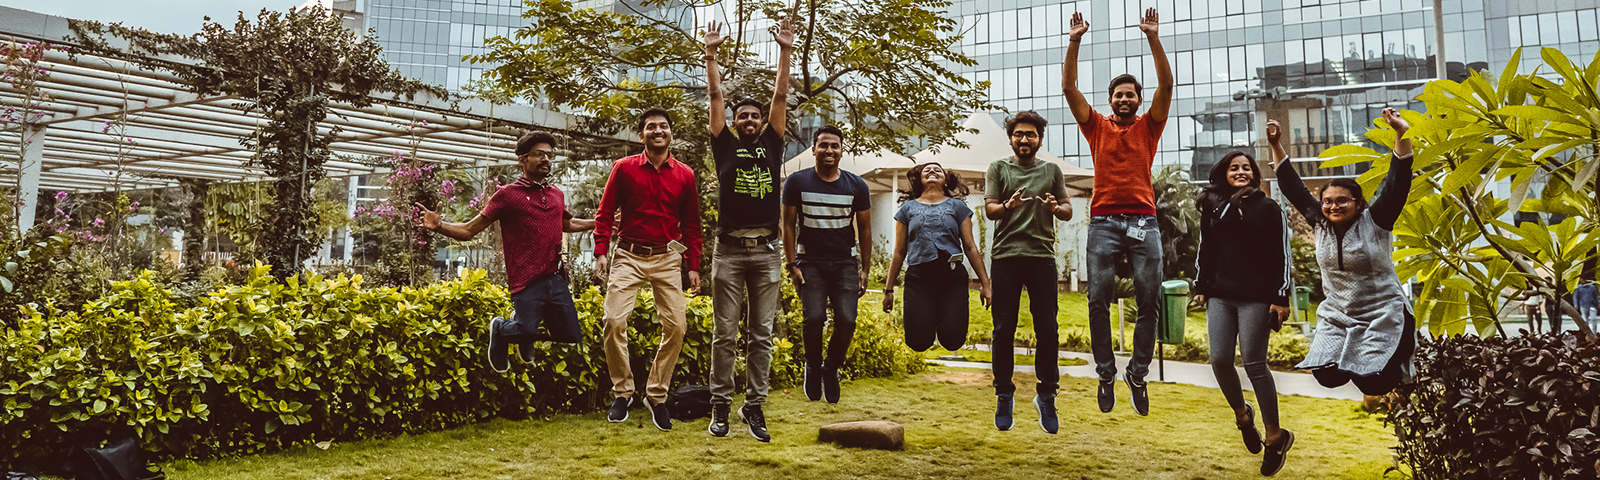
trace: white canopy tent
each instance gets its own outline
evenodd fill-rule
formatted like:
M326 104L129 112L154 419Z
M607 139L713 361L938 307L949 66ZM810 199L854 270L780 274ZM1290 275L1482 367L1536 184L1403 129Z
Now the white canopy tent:
M13 88L0 89L0 109L33 110L31 122L0 124L0 184L20 187L25 205L20 227L29 227L38 190L98 191L157 188L177 185L177 178L201 178L225 182L268 180L263 171L248 165L255 153L240 142L266 122L260 113L243 111L244 100L226 96L202 98L190 92L181 79L150 66L159 62L194 62L186 58L143 58L134 63L84 54L69 55L62 49L72 34L65 18L0 6L0 43L11 45L44 42L55 46L38 66L50 74L36 85L47 97L31 99ZM322 127L324 134L336 126L342 130L330 148L336 157L323 165L330 178L375 173L382 168L374 161L401 152L427 162L471 166L514 165L512 150L516 139L526 129L552 130L575 142L600 145L637 141L630 137L591 135L579 128L581 117L523 105L499 105L483 100L421 94L411 98L389 95L362 109L334 102Z

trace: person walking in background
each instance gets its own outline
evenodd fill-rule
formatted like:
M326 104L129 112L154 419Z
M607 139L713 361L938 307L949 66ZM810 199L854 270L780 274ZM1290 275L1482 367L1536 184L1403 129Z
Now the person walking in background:
M698 290L702 234L698 191L693 170L675 159L669 149L673 138L671 114L660 108L651 108L639 116L638 132L645 145L645 152L615 161L600 202L594 237L595 277L604 283L607 292L604 307L604 348L614 399L608 413L609 422L625 422L635 389L627 339L628 317L632 313L640 286L648 283L653 289L657 320L661 325L661 342L649 372L645 391L654 426L663 431L671 429L671 417L665 402L685 332L686 296L682 286L684 266L687 262L689 290ZM615 232L612 225L621 214Z
M883 292L882 308L887 313L893 310L895 288L903 265L909 263L906 273L906 291L903 315L906 344L915 351L925 351L936 343L951 351L959 350L965 342L968 328L968 279L965 263L970 261L980 283L980 301L985 306L989 305L991 297L990 279L983 263L982 253L974 239L972 231L972 211L963 200L969 190L956 172L947 172L938 162L913 166L907 173L911 193L895 214L896 228L894 249Z
M514 183L499 187L480 213L467 223L443 222L439 213L419 204L415 205L422 214L421 227L459 241L468 241L497 221L501 224L507 281L514 312L512 319L493 317L489 324L488 361L492 369L501 373L509 368L509 348L514 344L523 362L533 363L535 341L574 343L581 341L580 325L570 289L568 275L561 261L563 232L581 232L595 228L595 220L574 218L567 209L563 191L548 182L557 139L545 131L532 131L518 139L515 151L522 174Z
M748 387L740 416L756 440L770 442L762 407L769 391L772 337L781 288L780 253L777 246L781 209L778 188L786 126L789 56L795 38L791 21L783 20L774 39L780 45L779 63L768 118L762 115L762 104L749 98L734 105L734 129L727 128L720 72L716 57L718 47L723 41L717 21L710 24L705 37L705 57L708 72L709 126L717 175L719 203L719 233L712 272L715 279L711 364L712 419L707 432L716 437L728 436L741 319L749 308L749 341L747 352Z
M1092 348L1100 381L1097 393L1098 405L1103 413L1114 409L1116 364L1112 344L1109 307L1114 298L1115 265L1124 258L1131 264L1138 312L1130 360L1124 379L1130 390L1130 399L1136 414L1149 415L1149 402L1145 377L1154 354L1158 316L1157 309L1145 307L1159 305L1163 272L1161 235L1157 220L1151 179L1155 153L1168 116L1175 80L1158 33L1158 13L1151 7L1140 20L1139 29L1145 34L1153 59L1158 82L1147 114L1137 114L1143 102L1142 85L1130 73L1114 77L1109 86L1112 117L1096 113L1076 85L1080 44L1090 25L1076 12L1070 22L1069 41L1063 68L1063 90L1078 126L1089 145L1096 171L1088 238L1088 306Z
M1326 298L1319 306L1316 333L1305 360L1296 367L1310 370L1322 386L1333 388L1352 382L1366 395L1385 395L1410 373L1416 335L1412 307L1405 299L1393 262L1393 228L1406 203L1412 179L1412 142L1404 137L1410 126L1394 108L1385 108L1382 118L1395 131L1396 141L1386 179L1370 208L1359 184L1350 178L1335 179L1321 191L1320 200L1311 194L1287 160L1287 154L1281 142L1281 130L1277 122L1269 120L1267 131L1276 161L1275 169L1284 195L1315 229L1317 257ZM1284 441L1292 443L1292 434Z
M991 163L986 172L985 217L996 221L993 239L993 309L992 368L997 399L995 426L1002 431L1012 429L1015 391L1013 351L1022 291L1028 290L1037 346L1053 351L1058 348L1056 243L1056 220L1070 220L1074 211L1067 197L1063 174L1058 166L1037 158L1047 121L1030 109L1006 119L1005 126L1014 155ZM1042 430L1054 434L1060 426L1054 402L1060 379L1055 355L1036 355L1036 394L1033 401Z
M1581 315L1580 321L1590 322L1591 330L1600 330L1600 290L1593 280L1586 279L1573 291L1574 303Z
M824 126L813 135L815 166L789 175L782 188L784 249L787 270L796 284L803 311L803 346L805 358L803 389L808 399L814 401L824 398L830 403L838 403L840 396L839 370L846 358L855 331L858 300L865 291L871 260L870 206L869 187L860 176L841 169L843 133L836 127ZM833 332L824 350L823 338L830 310L832 314Z
M1284 211L1260 190L1262 176L1253 157L1240 151L1226 154L1210 171L1208 186L1195 204L1201 213L1201 238L1194 291L1198 302L1206 305L1211 364L1219 386L1233 413L1247 450L1254 455L1262 450L1263 435L1255 428L1255 409L1244 399L1234 360L1235 347L1243 355L1243 364L1261 408L1267 443L1280 445L1287 431L1280 428L1275 383L1267 362L1269 331L1280 329L1289 315L1289 293L1291 288L1290 231ZM1273 475L1283 468L1284 455L1268 455L1260 468L1263 475Z

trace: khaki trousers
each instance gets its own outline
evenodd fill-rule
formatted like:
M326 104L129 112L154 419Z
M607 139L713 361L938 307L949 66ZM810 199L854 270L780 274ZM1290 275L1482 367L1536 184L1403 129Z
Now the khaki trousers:
M686 298L681 287L681 255L670 253L645 257L616 249L612 254L604 311L604 348L614 395L619 398L631 398L635 392L627 334L629 317L633 311L640 287L647 283L652 287L656 312L656 319L661 325L662 339L648 375L645 393L653 405L665 402L682 345L685 328Z

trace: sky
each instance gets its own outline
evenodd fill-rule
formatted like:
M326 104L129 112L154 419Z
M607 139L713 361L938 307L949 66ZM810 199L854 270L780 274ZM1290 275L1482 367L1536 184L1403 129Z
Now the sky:
M212 21L230 25L241 10L251 18L263 8L274 10L284 10L302 5L306 0L0 0L0 5L75 19L94 20L110 23L121 22L126 26L143 28L160 33L197 33L204 22L204 17L210 16Z

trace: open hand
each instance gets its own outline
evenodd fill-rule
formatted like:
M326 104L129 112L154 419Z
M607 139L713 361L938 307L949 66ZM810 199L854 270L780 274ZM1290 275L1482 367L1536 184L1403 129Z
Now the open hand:
M1089 23L1083 17L1082 12L1074 12L1073 16L1069 24L1069 36L1072 41L1079 41L1089 29Z
M704 43L707 54L715 54L720 46L726 38L721 35L720 30L721 26L720 22L713 20L708 24L706 32L704 35Z
M1004 206L1008 210L1012 210L1021 206L1026 200L1026 199L1022 197L1023 188L1019 188L1014 193L1005 203ZM1015 207L1012 202L1017 202Z
M773 39L783 48L791 48L795 40L795 33L792 19L786 18L779 23L777 33Z
M425 207L420 203L413 203L421 215L420 223L416 226L431 231L439 229L442 221L439 213Z
M1139 27L1147 36L1155 36L1158 32L1159 16L1156 9L1152 7L1147 9L1144 15L1141 19Z
M1045 207L1046 211L1053 214L1059 203L1057 199L1052 194L1046 193L1041 199L1041 204Z

